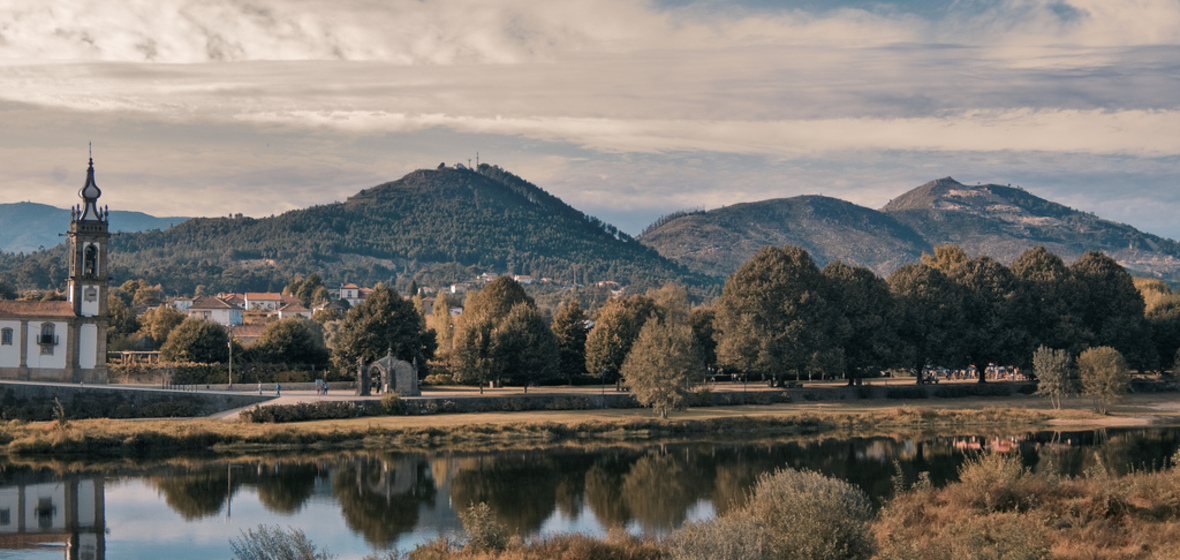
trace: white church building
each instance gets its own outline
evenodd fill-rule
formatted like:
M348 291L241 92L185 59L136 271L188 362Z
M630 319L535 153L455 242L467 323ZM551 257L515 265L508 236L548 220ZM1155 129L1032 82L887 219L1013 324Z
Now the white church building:
M93 162L91 158L85 184L79 193L84 203L72 209L69 231L68 301L40 302L16 301L0 301L0 379L67 382L107 383L106 350L108 276L108 247L109 239L107 210L97 205L101 192L95 182Z

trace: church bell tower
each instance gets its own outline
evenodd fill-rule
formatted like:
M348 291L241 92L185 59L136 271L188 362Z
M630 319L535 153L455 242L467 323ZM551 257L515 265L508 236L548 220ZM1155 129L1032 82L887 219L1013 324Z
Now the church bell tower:
M110 235L108 231L108 211L97 204L101 191L95 182L93 161L91 157L85 184L79 193L84 203L72 209L69 236L69 252L70 256L68 298L77 317L101 319L104 324L102 330L105 334L105 319L107 311L108 271L108 246Z

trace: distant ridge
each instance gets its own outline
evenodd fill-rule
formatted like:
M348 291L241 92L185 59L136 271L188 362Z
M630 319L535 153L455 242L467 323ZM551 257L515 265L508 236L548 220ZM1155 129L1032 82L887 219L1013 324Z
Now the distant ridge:
M42 248L52 248L65 240L58 235L66 231L70 218L70 210L43 204L28 202L0 203L0 222L2 229L0 239L0 252L15 253L27 253ZM110 231L135 232L156 229L167 229L190 218L184 217L157 217L139 212L112 210L110 214Z
M806 248L821 265L834 260L865 266L884 276L905 263L917 261L922 251L943 243L959 243L970 255L985 254L1007 263L1029 249L1042 245L1070 262L1089 250L1103 251L1137 274L1180 283L1180 243L1049 201L1017 188L993 184L969 186L947 177L928 182L897 197L879 211L824 197L806 196L749 203L673 218L643 234L639 241L699 272L728 275L765 245L793 244Z
M279 291L296 274L318 273L327 284L350 282L371 286L379 282L406 287L412 279L422 286L438 287L471 279L483 272L506 273L553 279L556 291L562 286L612 280L641 290L672 281L684 283L701 295L715 292L720 279L693 272L666 258L612 226L567 205L557 197L500 167L483 164L477 169L449 165L414 171L399 179L362 190L344 201L295 210L267 218L234 217L193 218L166 230L126 234L113 238L111 257L116 282L136 277L162 284L168 293L193 293L199 284L209 291ZM9 267L10 284L22 288L61 284L64 278L59 254L45 250L22 260L0 258L0 281ZM69 215L56 226L64 229Z
M640 237L642 242L657 249L660 253L702 273L728 276L764 246L789 244L804 247L820 265L835 260L863 265L882 275L918 258L922 252L930 249L928 242L914 230L883 213L838 199L822 196L809 195L733 205L706 212L698 212L672 219Z

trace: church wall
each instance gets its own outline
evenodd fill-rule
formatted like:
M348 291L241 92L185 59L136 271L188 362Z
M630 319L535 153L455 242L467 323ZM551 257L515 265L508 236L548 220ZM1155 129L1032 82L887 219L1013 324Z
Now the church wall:
M54 331L58 343L54 345L52 354L42 354L42 347L38 343L37 339L41 332L43 321L30 321L27 326L27 355L26 362L29 369L55 369L62 370L66 368L67 348L75 342L70 339L69 334L68 323L63 321L48 321L55 325Z
M12 329L12 344L8 345L4 345L0 344L0 368L14 368L19 366L20 360L21 334L20 321L0 320L0 330L7 329Z
M92 369L97 366L98 346L98 329L96 324L88 323L80 326L78 346L79 350L79 367L82 369Z

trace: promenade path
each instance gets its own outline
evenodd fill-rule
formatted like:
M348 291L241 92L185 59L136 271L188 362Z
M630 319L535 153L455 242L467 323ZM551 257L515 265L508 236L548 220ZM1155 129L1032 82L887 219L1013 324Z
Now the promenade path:
M342 401L360 402L381 400L382 395L358 396L350 389L334 389L325 394L318 394L313 390L289 390L283 387L279 395L275 395L275 384L263 384L263 394L275 397L261 405L286 405L311 402ZM526 395L522 387L505 387L480 389L474 386L442 386L438 387L424 387L419 397L401 397L405 399L453 399L518 396ZM527 395L593 396L619 394L612 383L604 387L600 385L529 387ZM764 381L752 381L748 383L726 381L707 384L708 388L715 393L728 392L779 392L784 389L769 387ZM823 381L804 381L802 386L792 390L801 390L821 388L838 388L846 385L846 380L827 380ZM916 384L913 378L883 378L870 381L873 386L908 386ZM238 414L252 405L215 414L210 417L235 421ZM257 386L235 385L234 391L257 391ZM974 383L973 379L961 381L944 381L941 383ZM214 386L224 392L226 386Z

